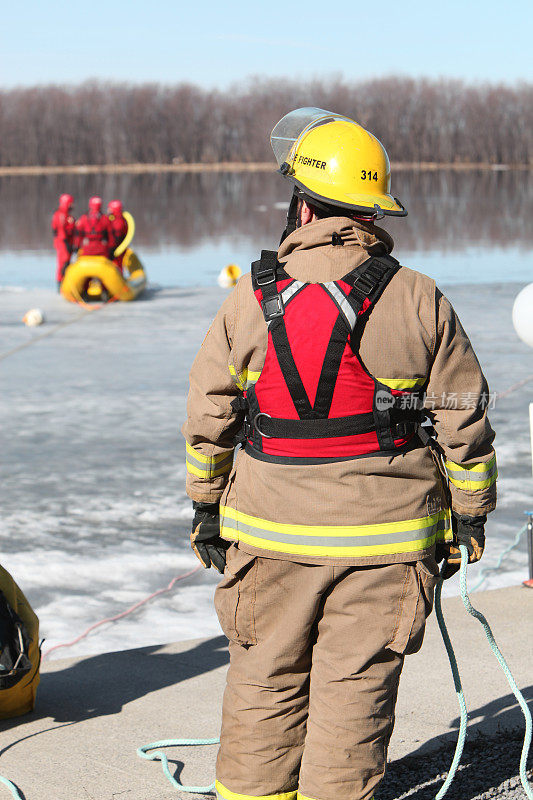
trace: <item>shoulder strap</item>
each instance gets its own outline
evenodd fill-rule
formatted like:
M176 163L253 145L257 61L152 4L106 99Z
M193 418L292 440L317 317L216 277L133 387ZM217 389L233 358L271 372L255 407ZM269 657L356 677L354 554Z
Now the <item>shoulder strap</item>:
M315 418L315 415L299 373L292 353L284 321L285 304L306 285L296 281L280 293L277 287L277 281L290 278L278 262L276 252L263 250L260 260L252 263L251 272L254 291L260 289L262 294L262 308L265 319L269 325L269 329L279 365L296 410L301 419ZM292 292L289 289L298 283Z
M347 295L338 282L328 282L321 285L338 307L340 313L333 328L320 375L313 409L318 417L328 417L333 399L337 378L348 336L352 334L362 317L361 313L366 299L374 304L390 280L399 267L399 263L393 258L386 256L382 258L372 257L355 269L341 280L353 287Z
M285 272L277 260L277 251L262 250L260 259L252 263L251 268L253 291L261 290L262 300L261 304L264 316L267 323L284 315L284 305L282 295L278 292L277 281L289 277Z
M400 268L399 262L390 255L373 256L346 275L341 281L349 284L352 288L348 296L352 306L358 315L362 309L364 303L367 299L373 304L377 301L393 276Z

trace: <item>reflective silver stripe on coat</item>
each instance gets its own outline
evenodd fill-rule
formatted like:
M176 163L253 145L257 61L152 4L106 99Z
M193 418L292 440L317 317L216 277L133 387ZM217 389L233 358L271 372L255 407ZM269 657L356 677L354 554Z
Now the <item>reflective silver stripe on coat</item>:
M281 297L285 307L290 301L306 284L297 280L293 280L281 293Z
M446 465L446 469L449 477L459 481L482 482L487 480L497 473L497 465L495 461L488 470L482 472L478 471L460 469L460 470L450 468Z
M450 526L447 518L435 520L429 520L426 527L409 529L407 522L405 530L381 534L344 536L321 536L293 535L250 525L241 520L235 520L223 515L222 523L224 529L231 529L252 537L259 537L263 540L291 545L296 544L300 546L318 546L330 548L333 556L335 548L358 547L370 547L380 545L394 545L406 542L424 542L429 539L434 539L439 531L448 530Z
M357 317L352 307L346 298L345 294L341 291L335 282L332 281L321 284L331 296L343 315L350 329L353 330L355 326Z
M202 468L188 460L186 462L186 470L200 480L210 480L230 473L232 468L232 462L230 461L224 463L219 466L208 468Z

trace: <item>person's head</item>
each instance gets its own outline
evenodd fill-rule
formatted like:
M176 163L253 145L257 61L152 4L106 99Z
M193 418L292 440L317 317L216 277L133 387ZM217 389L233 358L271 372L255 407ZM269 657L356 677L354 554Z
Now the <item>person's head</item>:
M96 214L101 212L102 204L102 199L98 196L93 196L89 198L88 205L90 214Z
M114 216L118 216L122 215L123 209L123 203L119 200L111 200L108 205L107 212L114 215Z
M317 108L302 108L289 113L278 122L271 134L271 144L279 166L279 172L293 184L294 192L288 217L287 234L293 231L298 222L297 215L303 207L302 201L312 208L316 216L347 216L355 219L372 220L388 215L405 216L407 212L399 201L390 194L390 163L385 149L379 140L351 119Z
M72 195L65 193L60 195L59 200L59 208L61 211L68 212L70 211L74 203L74 199Z

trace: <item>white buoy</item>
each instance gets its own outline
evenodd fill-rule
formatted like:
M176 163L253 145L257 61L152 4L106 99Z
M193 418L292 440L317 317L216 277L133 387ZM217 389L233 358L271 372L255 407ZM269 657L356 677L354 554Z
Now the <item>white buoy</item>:
M44 323L45 319L44 312L38 308L34 308L27 311L22 320L27 326L32 327L40 325Z
M217 279L218 285L224 288L231 288L235 286L242 273L240 268L236 264L231 264L222 269Z
M515 299L512 312L512 318L514 327L517 334L524 343L533 348L533 282L522 290Z

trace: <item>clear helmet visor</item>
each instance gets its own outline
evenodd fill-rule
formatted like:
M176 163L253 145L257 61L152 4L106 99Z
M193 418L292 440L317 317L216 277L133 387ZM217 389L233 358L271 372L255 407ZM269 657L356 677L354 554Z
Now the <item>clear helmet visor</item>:
M303 107L290 112L279 121L272 130L270 139L272 148L279 167L285 162L290 162L296 144L303 134L320 125L334 121L345 120L353 123L352 119L315 107Z

